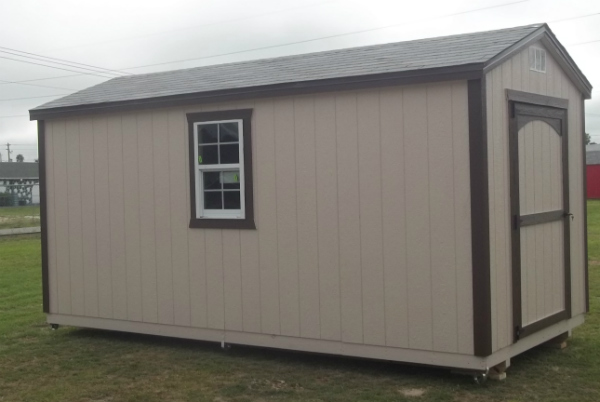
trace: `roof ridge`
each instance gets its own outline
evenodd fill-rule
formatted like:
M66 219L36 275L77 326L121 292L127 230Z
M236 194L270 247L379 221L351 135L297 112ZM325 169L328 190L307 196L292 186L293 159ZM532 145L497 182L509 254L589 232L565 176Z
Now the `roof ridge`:
M405 44L429 41L433 42L437 40L445 40L453 38L464 37L486 33L490 34L508 31L519 30L529 28L533 28L537 29L545 25L544 23L538 23L514 27L504 28L494 30L476 31L457 34L430 37L415 39L374 44L370 45L346 47L321 51L304 53L281 56L246 60L211 64L200 66L154 72L128 75L129 76L116 77L108 81L120 80L153 75L167 74L175 72L182 72L210 67L240 65L247 63L252 63L261 61L266 62L277 60L281 60L299 58L324 54L333 54L344 51L364 49L387 46L392 46L398 44Z

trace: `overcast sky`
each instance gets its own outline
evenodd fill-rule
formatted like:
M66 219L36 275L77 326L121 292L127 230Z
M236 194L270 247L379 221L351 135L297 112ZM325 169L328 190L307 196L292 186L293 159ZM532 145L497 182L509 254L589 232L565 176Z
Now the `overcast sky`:
M597 90L600 86L600 0L428 0L413 2L394 0L296 0L292 1L260 0L143 0L105 0L101 2L85 0L0 0L0 51L0 152L3 162L7 160L6 143L10 141L13 159L21 152L29 162L37 158L36 124L28 120L28 109L59 97L104 81L110 76L126 73L143 73L262 58L510 27L546 21ZM600 97L586 102L587 131L600 143ZM50 62L33 54L119 71L93 72ZM14 50L31 53L29 58L14 55Z

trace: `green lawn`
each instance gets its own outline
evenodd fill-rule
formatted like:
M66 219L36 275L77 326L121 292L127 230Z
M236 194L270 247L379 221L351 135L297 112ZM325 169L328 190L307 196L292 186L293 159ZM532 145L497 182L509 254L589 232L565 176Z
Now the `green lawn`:
M407 366L398 364L234 346L230 352L222 352L217 344L65 327L53 332L45 325L41 307L39 235L0 239L0 401L219 401L533 401L600 401L600 294L600 202L589 202L591 311L585 325L576 330L565 350L535 349L513 359L506 382L487 382L483 386L475 385L469 377L453 375L446 370ZM413 390L424 392L422 396L409 396Z
M33 206L5 207L0 207L0 229L29 227L40 226L40 208L38 204Z

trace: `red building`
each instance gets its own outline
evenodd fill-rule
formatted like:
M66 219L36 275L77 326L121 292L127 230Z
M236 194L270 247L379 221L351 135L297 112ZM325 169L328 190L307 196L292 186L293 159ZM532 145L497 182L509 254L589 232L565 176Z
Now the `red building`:
M587 199L600 199L600 144L595 144L586 146L587 182Z

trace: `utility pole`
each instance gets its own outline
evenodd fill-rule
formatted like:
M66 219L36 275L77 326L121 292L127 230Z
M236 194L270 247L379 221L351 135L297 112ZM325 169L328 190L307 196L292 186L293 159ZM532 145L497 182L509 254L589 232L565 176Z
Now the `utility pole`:
M7 156L8 162L12 162L10 155L13 152L10 149L10 144L8 143L6 144L7 150Z

